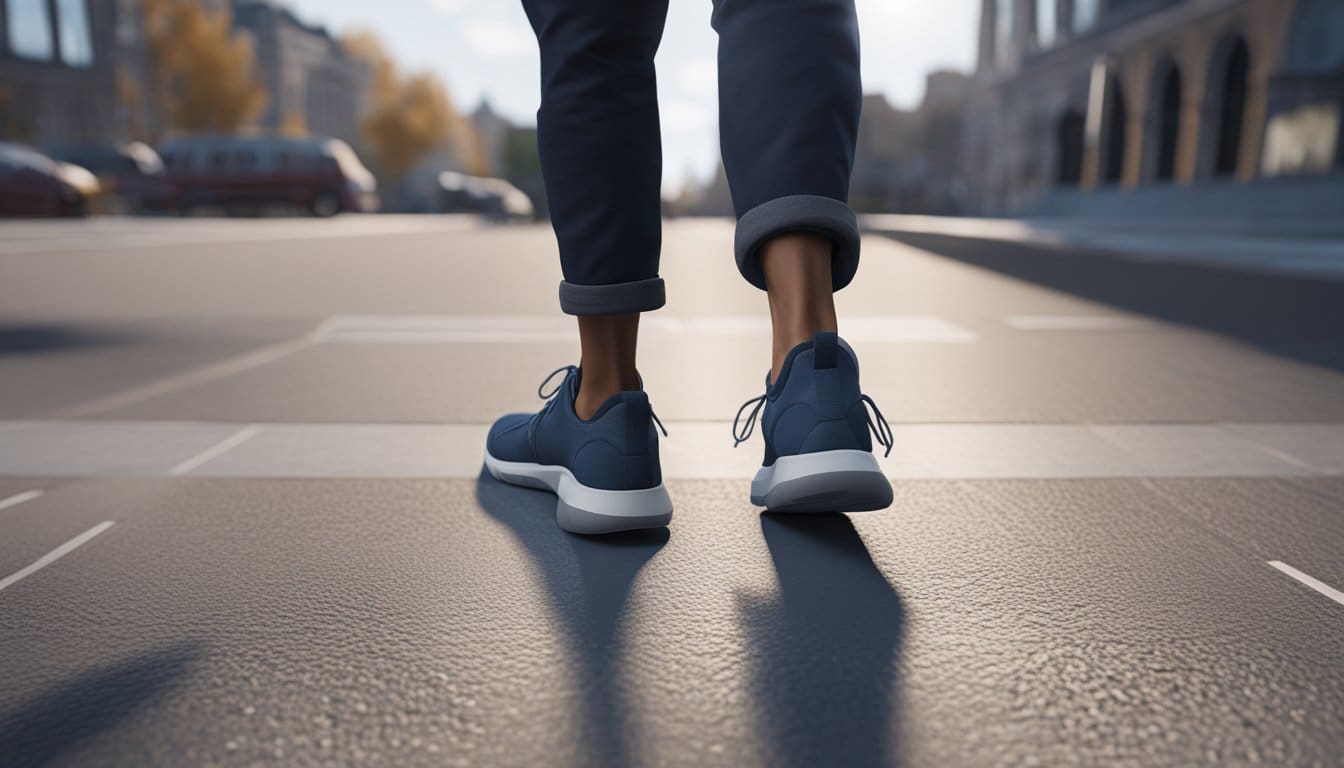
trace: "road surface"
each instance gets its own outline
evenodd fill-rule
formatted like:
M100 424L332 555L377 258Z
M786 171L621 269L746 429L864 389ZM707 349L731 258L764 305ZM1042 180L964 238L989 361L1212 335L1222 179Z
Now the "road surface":
M839 296L843 332L862 356L864 386L895 426L895 504L884 512L825 517L761 517L746 497L760 442L732 449L729 421L741 402L760 393L769 355L763 297L735 275L729 221L670 221L663 262L669 305L644 321L642 375L671 437L664 442L665 470L677 510L669 530L593 540L560 532L548 496L481 478L482 436L499 413L536 408L535 386L549 370L576 359L569 321L557 314L555 244L544 227L485 227L470 219L344 217L329 221L243 220L12 222L0 224L0 756L4 765L709 765L1336 764L1344 750L1344 485L1344 283L1121 258L1042 245L868 236L858 281Z

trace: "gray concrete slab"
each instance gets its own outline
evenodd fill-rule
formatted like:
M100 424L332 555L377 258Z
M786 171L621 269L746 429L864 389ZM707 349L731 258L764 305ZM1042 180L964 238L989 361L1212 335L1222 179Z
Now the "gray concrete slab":
M0 594L0 734L7 755L75 764L132 755L138 764L377 761L405 764L591 764L632 762L680 765L973 764L1006 761L1311 764L1338 754L1344 701L1341 608L1305 590L1178 512L1138 482L903 483L891 512L853 517L759 518L731 482L675 482L678 516L668 534L596 540L567 536L552 525L553 503L545 495L485 481L295 481L262 483L197 479L88 482L83 493L116 508L116 526L60 563Z

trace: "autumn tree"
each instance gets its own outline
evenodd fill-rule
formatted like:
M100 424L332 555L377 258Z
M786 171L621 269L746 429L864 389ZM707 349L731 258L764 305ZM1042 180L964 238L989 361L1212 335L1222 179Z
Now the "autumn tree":
M234 133L253 121L265 105L267 95L256 79L254 54L247 38L233 33L230 13L227 8L212 13L193 0L142 0L144 31L151 69L150 97L155 109L170 128L188 132Z
M425 72L403 75L376 36L363 30L348 35L342 40L345 50L365 63L370 73L367 111L361 126L366 144L376 159L376 165L392 180L400 179L424 156L445 146L449 146L468 171L481 174L485 166L481 144L470 122L454 108L446 87L436 75Z

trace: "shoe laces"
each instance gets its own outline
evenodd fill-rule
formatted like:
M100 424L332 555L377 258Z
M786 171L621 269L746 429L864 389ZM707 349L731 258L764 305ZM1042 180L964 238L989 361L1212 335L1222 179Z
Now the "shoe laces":
M753 432L760 413L768 398L768 394L762 394L743 403L736 415L733 424L734 448L749 439ZM865 418L867 425L879 444L885 448L884 457L888 457L894 446L894 437L891 427L872 398L865 394L861 394L861 400L865 405ZM745 424L739 426L743 413L750 409Z
M540 384L537 392L539 398L548 401L540 413L544 414L553 408L558 399L557 395L563 387L569 376L578 373L579 367L572 365L568 365L558 368L549 374ZM670 434L650 405L650 416L665 438ZM562 373L566 375L548 391L545 391L557 375Z

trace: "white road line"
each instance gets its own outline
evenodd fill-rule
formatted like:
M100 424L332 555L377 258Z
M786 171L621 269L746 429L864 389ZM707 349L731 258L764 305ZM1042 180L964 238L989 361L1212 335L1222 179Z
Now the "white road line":
M45 493L41 490L31 490L0 500L0 510L11 508L40 497Z
M225 360L208 364L150 384L84 403L65 410L60 415L66 417L83 417L102 413L142 402L163 395L189 388L265 365L305 349L314 343L312 335L265 347Z
M58 560L94 538L114 525L113 521L105 521L90 529L61 545L25 568L11 575L0 581L0 592L7 588Z
M313 334L315 340L332 343L490 343L570 343L576 339L572 320L564 317L513 315L337 315L327 319ZM951 344L976 342L976 334L938 317L910 315L846 316L843 330L846 338L854 342L931 343ZM641 331L647 334L714 338L769 337L770 321L764 316L651 317L641 321Z
M1286 574L1296 580L1339 604L1344 605L1344 593L1337 590L1307 574L1300 571L1280 561L1268 561L1268 565Z
M168 473L173 476L181 476L205 464L253 438L259 431L259 425L249 425L224 440L175 466Z

